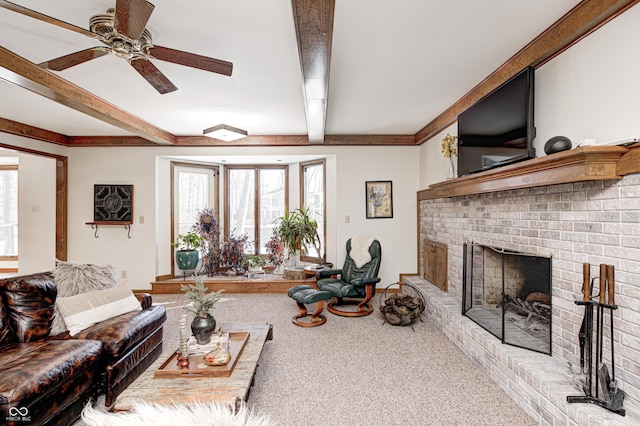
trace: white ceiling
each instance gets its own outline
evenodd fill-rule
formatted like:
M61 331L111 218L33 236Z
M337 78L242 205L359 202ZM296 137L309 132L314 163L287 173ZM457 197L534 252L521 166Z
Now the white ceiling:
M396 2L385 0L336 0L327 113L326 134L414 134L456 101L579 2L575 0L407 0ZM250 135L307 135L305 108L291 0L191 0L187 2L172 0L151 0L156 7L147 26L155 44L234 62L233 76L228 77L157 60L152 61L179 89L161 96L123 59L109 55L76 66L56 74L113 104L175 135L200 135L205 128L224 123L247 130ZM0 80L0 117L72 136L127 135L125 131ZM0 45L35 63L38 63L100 44L89 37L0 8ZM15 0L17 4L87 29L89 17L115 5L115 0Z

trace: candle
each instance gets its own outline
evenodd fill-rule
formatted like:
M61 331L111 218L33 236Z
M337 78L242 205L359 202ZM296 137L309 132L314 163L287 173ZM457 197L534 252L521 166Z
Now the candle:
M180 349L182 357L187 357L188 355L187 341L186 322L186 314L182 314L182 316L180 322Z

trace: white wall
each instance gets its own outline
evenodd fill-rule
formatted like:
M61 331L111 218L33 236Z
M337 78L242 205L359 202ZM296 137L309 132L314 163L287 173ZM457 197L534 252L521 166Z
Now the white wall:
M353 235L372 235L378 238L382 247L382 261L380 275L382 279L380 287L397 282L399 273L417 273L416 235L417 231L417 213L416 194L418 187L418 147L343 147L335 150L337 163L335 209L337 251L333 261L337 267L342 267L346 251L345 246L346 240ZM388 180L392 181L393 219L366 219L365 181ZM350 216L350 223L345 223L346 215Z
M551 137L561 135L568 137L575 143L583 139L594 138L598 142L606 142L632 136L640 137L640 56L640 39L637 34L637 27L640 22L640 6L636 5L535 71L535 105L534 118L537 134L534 144L537 156L544 156L544 145ZM446 179L446 165L440 151L441 140L447 132L457 135L457 122L420 146L420 187L425 190L429 185ZM435 169L444 165L443 169Z
M18 257L19 261L18 266L20 274L24 274L52 270L55 266L56 235L55 231L56 213L55 201L56 191L56 160L49 158L25 154L19 154L18 197L19 222Z
M93 148L73 148L68 150L69 177L68 196L68 261L91 263L102 265L111 264L121 273L125 270L132 289L146 289L155 276L157 251L155 230L156 204L156 190L155 177L156 161L153 149ZM123 226L99 226L98 231L98 238L87 223L93 221L93 197L95 184L132 184L134 188L134 223L131 227L131 239ZM169 192L169 186L159 191ZM144 223L140 224L141 216Z
M380 274L384 285L397 281L399 273L416 272L416 255L417 210L415 193L418 189L418 147L338 147L315 146L311 147L214 148L186 147L70 148L67 152L69 160L69 240L68 260L72 261L114 265L120 271L126 271L133 289L148 289L156 276L169 273L171 259L169 217L169 160L166 156L190 155L315 155L327 157L327 259L341 267L345 254L344 244L349 237L358 234L375 235L381 242L383 249L383 260ZM134 222L129 240L123 227L99 227L98 238L86 223L93 219L93 184L134 184ZM365 219L365 184L366 180L391 180L393 184L393 199L394 217L390 219ZM297 163L290 172L291 183L298 188ZM297 206L298 192L291 189L290 207ZM345 223L345 215L350 215L350 223ZM139 223L142 215L145 223Z
M449 159L443 157L441 144L444 137L449 134L457 137L457 124L456 122L436 135L427 142L420 145L420 181L419 185L420 189L426 189L430 184L446 180L448 176ZM453 161L457 161L457 156Z
M569 137L574 143L587 138L595 138L597 142L611 141L634 135L640 137L640 41L638 35L638 25L640 21L640 5L632 8L574 46L558 57L536 70L535 119L537 130L536 148L538 157L544 155L544 144L550 137L561 135Z

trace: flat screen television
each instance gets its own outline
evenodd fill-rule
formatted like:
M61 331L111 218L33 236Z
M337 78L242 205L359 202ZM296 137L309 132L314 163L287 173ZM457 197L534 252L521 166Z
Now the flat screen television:
M534 116L534 68L527 67L470 107L458 116L458 162L457 175L461 176L505 165L535 157L535 149L532 144L535 137Z

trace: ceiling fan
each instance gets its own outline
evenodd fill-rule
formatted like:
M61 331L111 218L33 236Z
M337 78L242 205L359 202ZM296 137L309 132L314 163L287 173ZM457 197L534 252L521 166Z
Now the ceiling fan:
M76 32L100 41L107 46L98 46L73 53L38 64L42 68L59 71L75 66L110 53L127 60L135 70L151 84L159 93L164 94L178 89L152 62L152 58L228 76L232 75L233 63L221 60L160 46L153 44L151 34L145 27L155 7L154 5L145 0L116 0L116 6L107 10L105 14L98 14L91 17L88 30L35 11L5 0L0 0L0 7Z

